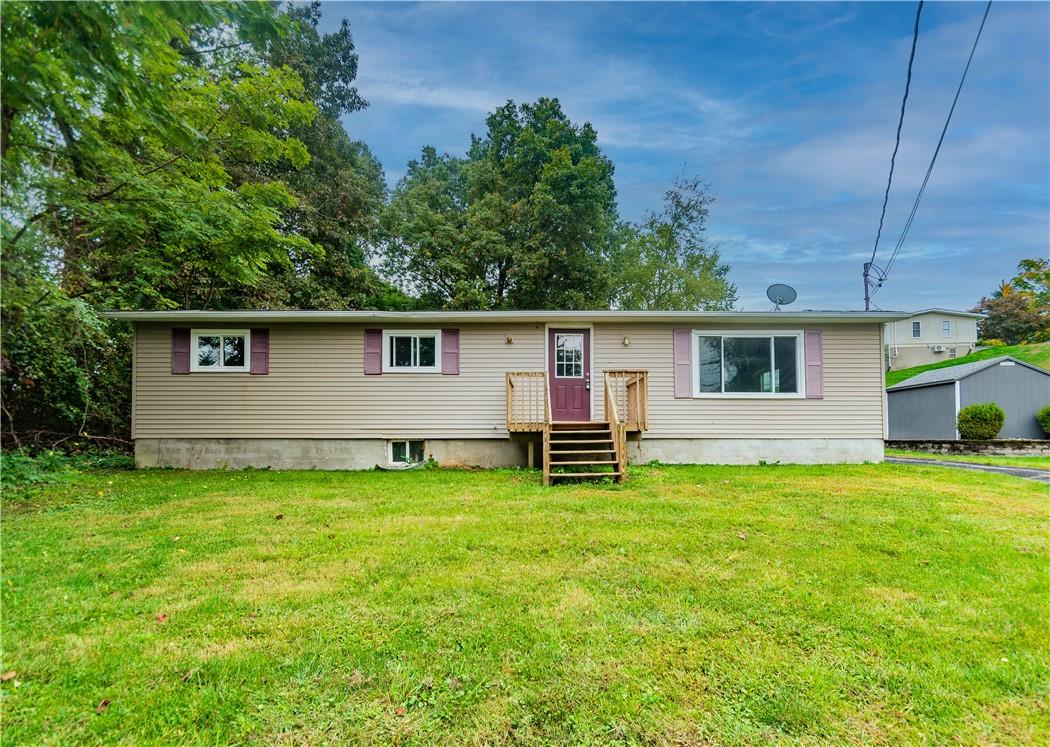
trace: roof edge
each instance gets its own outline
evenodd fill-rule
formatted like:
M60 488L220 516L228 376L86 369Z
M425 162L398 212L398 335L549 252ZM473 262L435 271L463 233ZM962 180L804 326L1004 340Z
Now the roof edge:
M494 311L334 311L310 310L240 310L218 311L197 310L141 311L104 311L101 315L105 318L138 322L206 323L211 322L309 322L313 323L410 322L452 322L493 323L510 321L525 322L582 322L589 321L680 322L684 323L713 321L734 322L772 322L881 323L905 319L910 315L904 312L829 311L625 311L601 310L594 311L536 310Z
M910 315L915 316L921 314L937 312L938 313L977 319L987 318L987 315L982 313L962 311L936 307L913 311Z

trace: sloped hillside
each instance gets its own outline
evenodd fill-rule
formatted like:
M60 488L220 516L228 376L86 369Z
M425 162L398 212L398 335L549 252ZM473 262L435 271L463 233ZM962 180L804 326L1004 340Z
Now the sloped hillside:
M925 371L943 368L1006 355L1012 356L1018 359L1041 367L1050 370L1050 343L1036 343L1024 345L1002 346L984 349L969 355L936 363L888 372L886 374L886 387L892 386Z

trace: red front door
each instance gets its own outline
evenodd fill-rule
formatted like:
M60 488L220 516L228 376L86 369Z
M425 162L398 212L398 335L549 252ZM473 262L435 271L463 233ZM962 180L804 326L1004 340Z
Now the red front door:
M548 334L548 373L550 380L552 419L556 421L589 421L591 416L590 405L590 329L549 329Z

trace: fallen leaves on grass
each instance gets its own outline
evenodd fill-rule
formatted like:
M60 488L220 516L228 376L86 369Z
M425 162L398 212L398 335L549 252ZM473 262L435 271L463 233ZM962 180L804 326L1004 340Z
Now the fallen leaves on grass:
M108 698L101 700L96 709L96 714L102 714L109 706L111 702Z
M164 613L158 613L156 616L156 621L162 624L168 622L168 615Z
M6 682L13 679L17 676L17 672L13 671L7 671L0 675L0 682Z
M283 513L279 513L274 516L275 520L282 520L284 517Z

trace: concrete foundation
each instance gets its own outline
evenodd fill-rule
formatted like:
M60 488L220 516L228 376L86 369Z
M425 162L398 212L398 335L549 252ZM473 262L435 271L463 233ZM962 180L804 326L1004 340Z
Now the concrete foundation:
M138 468L163 467L194 469L238 469L249 468L343 470L360 470L388 464L388 441L381 439L257 439L239 438L217 439L140 439L135 440L135 461ZM445 467L476 467L525 466L527 458L527 446L525 442L500 439L464 439L460 440L424 440L424 454Z
M957 343L945 342L940 344L943 348L943 352L933 352L934 344L914 345L901 345L897 347L897 354L892 356L892 346L886 345L888 367L892 370L897 370L951 360L949 349L956 348L956 358L973 353L977 346L970 343Z
M655 460L666 463L687 464L755 464L760 461L799 464L819 464L881 462L884 457L883 441L879 439L652 439L644 437L628 441L628 458L631 463L644 463Z
M388 441L380 439L136 439L135 460L138 468L163 467L194 469L238 469L249 468L343 470L360 470L388 464ZM638 464L655 460L666 463L754 464L760 461L804 464L880 462L883 458L883 440L877 439L639 439L633 437L628 443L628 461ZM526 440L496 439L434 439L424 441L424 453L442 466L491 468L528 465L528 444Z

